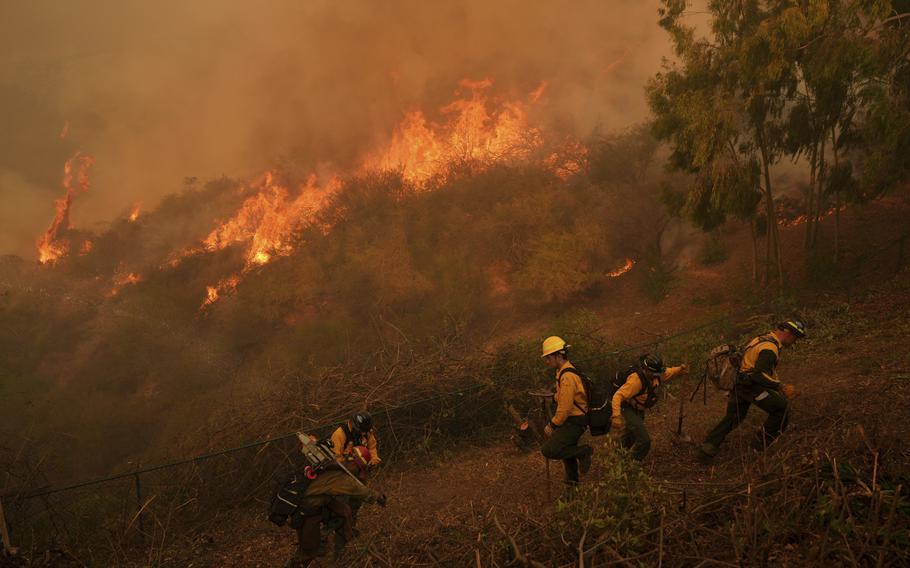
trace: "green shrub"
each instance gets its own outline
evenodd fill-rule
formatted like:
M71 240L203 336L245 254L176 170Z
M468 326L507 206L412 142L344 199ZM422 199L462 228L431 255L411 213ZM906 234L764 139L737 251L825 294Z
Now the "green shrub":
M588 544L600 542L612 548L625 557L637 555L653 547L653 543L644 536L659 524L661 512L665 502L665 496L643 471L639 462L633 460L626 450L616 449L603 456L601 452L595 454L596 480L584 483L568 498L559 501L557 505L557 521L553 526L562 542L579 543L583 536Z

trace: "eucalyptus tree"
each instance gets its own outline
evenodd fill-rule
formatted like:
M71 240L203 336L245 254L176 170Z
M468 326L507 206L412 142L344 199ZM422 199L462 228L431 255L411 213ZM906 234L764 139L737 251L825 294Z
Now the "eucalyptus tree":
M790 107L787 128L787 149L794 158L805 157L810 165L810 181L806 199L807 222L804 241L807 248L815 247L820 217L830 205L824 201L833 197L835 218L834 239L834 259L840 258L840 212L843 199L859 199L865 196L853 174L853 161L846 158L850 151L863 143L860 128L862 121L881 133L897 125L888 123L875 125L883 111L896 109L874 108L892 99L882 95L882 79L893 75L901 46L906 47L906 33L890 34L883 24L893 15L892 1L829 0L824 2L784 2L772 28L777 31L774 45L780 56L794 61L798 87ZM866 149L872 149L875 144L866 144Z
M758 232L757 219L759 205L763 204L766 236L764 282L776 279L780 291L783 287L783 267L770 169L786 151L783 119L786 105L796 86L791 60L782 57L774 47L774 31L769 25L780 9L779 4L752 0L711 0L706 7L711 18L711 31L708 37L697 37L695 28L685 23L685 0L662 0L660 25L670 33L677 59L654 77L648 87L649 103L654 114L654 133L659 139L669 142L671 149L669 167L694 174L692 185L688 188L685 208L694 222L705 230L722 223L727 213L751 221L754 240Z

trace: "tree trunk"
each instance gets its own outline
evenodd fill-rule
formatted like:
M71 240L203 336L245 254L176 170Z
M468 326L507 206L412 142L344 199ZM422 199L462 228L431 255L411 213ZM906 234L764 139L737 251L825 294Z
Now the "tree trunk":
M758 277L758 253L756 220L753 216L750 220L751 237L752 245L752 281L757 283Z
M816 189L816 181L818 148L818 144L814 142L810 157L810 182L809 191L805 213L805 219L804 249L809 250L812 244L812 232Z
M766 259L766 274L770 277L772 252L775 260L778 284L778 292L783 295L783 273L779 234L770 176L770 160L763 134L763 129L757 131L759 145L761 152L764 177L764 186L768 232L767 248L769 255Z
M835 203L835 216L834 239L834 263L838 265L840 256L840 187L834 187ZM838 150L836 140L836 132L833 124L831 130L833 156L835 172L837 171L839 162L838 159Z
M824 191L824 185L826 177L825 148L826 137L822 137L820 152L818 159L818 167L817 182L818 188L816 204L814 214L813 229L811 243L811 247L814 247L817 242L817 238L819 230L819 221L821 217L822 202L822 198Z

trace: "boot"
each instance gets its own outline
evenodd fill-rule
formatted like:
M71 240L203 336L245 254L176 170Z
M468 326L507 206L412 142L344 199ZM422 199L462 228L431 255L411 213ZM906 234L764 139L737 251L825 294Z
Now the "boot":
M586 474L590 469L592 461L593 448L590 446L583 446L583 451L578 459L578 463L580 470L580 474Z

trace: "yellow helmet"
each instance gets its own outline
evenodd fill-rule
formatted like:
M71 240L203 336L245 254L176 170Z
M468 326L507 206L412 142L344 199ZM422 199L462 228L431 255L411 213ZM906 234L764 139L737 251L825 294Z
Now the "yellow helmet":
M550 336L543 341L542 348L542 357L545 357L554 353L561 351L570 347L563 339L557 336Z

